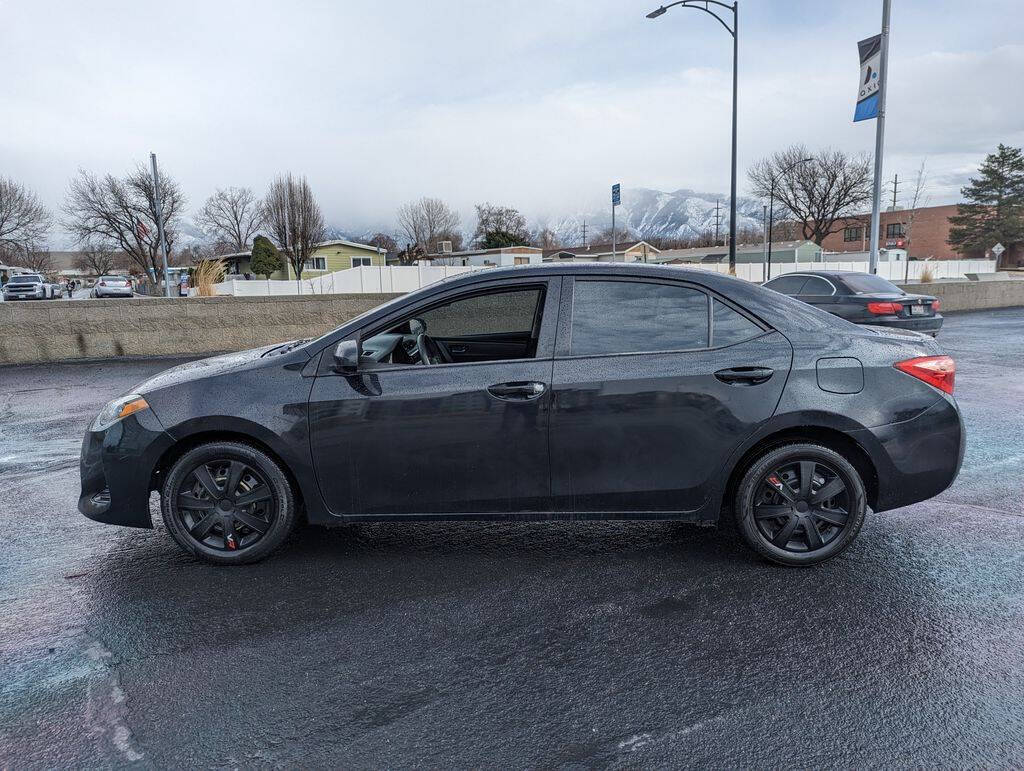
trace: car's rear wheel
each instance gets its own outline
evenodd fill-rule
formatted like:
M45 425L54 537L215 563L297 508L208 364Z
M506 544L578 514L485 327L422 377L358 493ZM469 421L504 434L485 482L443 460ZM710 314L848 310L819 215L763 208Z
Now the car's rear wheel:
M216 564L238 564L255 562L265 557L282 544L292 529L296 518L293 492L286 474L274 460L256 448L238 442L214 442L195 447L176 461L169 470L162 489L162 515L168 530L179 546L196 557Z
M859 533L866 513L866 495L863 482L856 468L843 456L831 449L816 444L791 444L774 449L755 459L749 466L738 488L734 509L739 530L752 548L767 559L786 565L803 566L819 563L837 555L846 549Z

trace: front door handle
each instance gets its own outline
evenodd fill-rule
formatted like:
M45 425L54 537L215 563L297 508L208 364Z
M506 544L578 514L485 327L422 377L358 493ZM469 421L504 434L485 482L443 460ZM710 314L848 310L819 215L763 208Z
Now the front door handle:
M546 390L546 385L540 382L528 381L519 381L491 385L486 390L496 398L509 401L522 401L535 399L541 396Z
M761 384L769 380L774 375L774 370L769 368L759 367L738 367L720 370L714 373L716 378L722 382L732 385L738 385L745 386Z

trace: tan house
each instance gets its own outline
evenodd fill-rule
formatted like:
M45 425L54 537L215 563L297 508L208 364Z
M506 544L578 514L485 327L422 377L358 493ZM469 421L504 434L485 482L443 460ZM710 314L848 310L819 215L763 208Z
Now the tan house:
M558 262L562 261L583 262L593 261L604 262L654 262L662 251L642 240L637 241L628 241L615 245L614 252L612 243L602 244L596 244L583 247L561 248L543 250L543 262Z

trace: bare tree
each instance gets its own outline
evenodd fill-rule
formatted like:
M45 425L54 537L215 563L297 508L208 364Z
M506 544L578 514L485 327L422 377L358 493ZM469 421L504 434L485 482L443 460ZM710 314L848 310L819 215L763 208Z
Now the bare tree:
M162 256L156 221L156 191L150 171L141 165L122 179L109 174L100 177L83 170L70 183L63 209L66 215L64 225L80 243L90 242L105 245L122 252L147 275L156 280L162 270ZM187 201L171 175L160 173L160 187L165 235L169 254L173 249L182 212Z
M46 236L52 223L50 213L39 201L36 195L22 184L5 177L0 177L0 244L6 244L10 246L19 246L36 241Z
M293 269L297 279L301 279L305 262L311 258L316 246L325 239L326 230L321 210L305 177L295 178L290 173L275 178L262 204L265 222Z
M476 204L477 224L472 240L479 248L496 248L529 244L531 236L525 219L519 211L512 207L494 205L489 203Z
M859 206L870 200L872 174L871 161L868 156L850 156L838 149L824 149L812 155L803 145L794 145L760 161L747 171L754 195L767 199L771 193L774 179L774 199L791 213L806 240L811 240L820 246L828 235L845 227L848 216L854 214ZM810 162L800 163L810 157Z
M384 233L378 232L369 240L368 244L384 250L387 253L395 253L399 249L398 244L392 236Z
M126 260L123 254L117 252L107 244L87 242L76 256L73 262L73 267L82 272L90 275L97 276L108 274L117 268L126 267Z
M35 244L27 244L23 252L19 256L23 267L28 268L30 271L44 275L53 273L55 269L55 265L53 261L51 252L48 246L39 246Z
M555 232L549 227L545 225L538 228L533 235L531 241L535 246L545 250L557 248L561 246L560 240Z
M461 247L461 236L459 232L460 216L440 199L424 197L418 201L401 206L397 213L398 222L404 236L425 255L436 254L439 250L439 242L445 240L458 241ZM459 248L453 243L454 250Z
M917 208L927 206L930 199L927 193L929 183L926 168L926 158L921 160L911 191L910 207L907 216L907 220L904 227L904 239L907 246L907 258L905 262L905 275L904 282L907 283L909 279L909 270L910 252L913 247L912 238L913 228L917 215Z
M246 251L250 248L253 237L258 233L263 221L263 210L252 189L230 187L225 189L218 189L207 200L196 216L196 223L215 243L225 247L225 253Z

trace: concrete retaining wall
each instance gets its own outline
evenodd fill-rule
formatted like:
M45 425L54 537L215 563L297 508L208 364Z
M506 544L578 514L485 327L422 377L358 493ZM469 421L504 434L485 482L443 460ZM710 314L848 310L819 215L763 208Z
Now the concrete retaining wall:
M0 363L19 363L89 358L209 353L250 348L323 333L399 294L351 294L292 297L219 297L178 299L158 298L57 301L10 301L0 303Z
M972 310L991 308L1024 306L1024 280L1011 280L972 282L936 282L901 285L902 289L909 293L932 295L941 300L941 312Z
M0 303L0 363L20 363L88 358L212 353L249 348L299 338L319 335L399 294L350 294L282 297L213 297L209 298L54 301L39 302L21 301ZM933 294L941 299L943 312L1003 307L1024 306L1024 280L915 284L904 286L907 292Z

